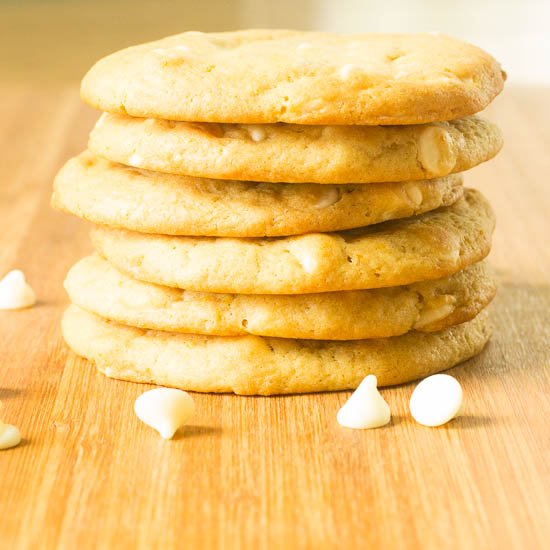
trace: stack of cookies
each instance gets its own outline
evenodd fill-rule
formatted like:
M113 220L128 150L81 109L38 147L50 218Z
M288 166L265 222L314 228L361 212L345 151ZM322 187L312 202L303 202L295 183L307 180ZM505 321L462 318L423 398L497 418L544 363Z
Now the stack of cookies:
M368 374L376 374L380 385L398 384L444 370L478 353L490 337L490 325L484 309L495 295L495 280L483 260L490 250L494 219L489 203L478 191L463 188L462 172L494 156L502 146L500 133L492 123L475 115L501 91L505 77L497 61L478 48L441 35L372 35L342 36L323 33L255 30L212 34L190 32L120 51L98 62L83 79L83 99L103 112L90 136L88 150L67 162L55 180L53 206L94 223L92 241L96 252L77 263L68 274L66 285L72 304L63 318L63 333L69 346L108 376L199 391L270 394L352 389Z

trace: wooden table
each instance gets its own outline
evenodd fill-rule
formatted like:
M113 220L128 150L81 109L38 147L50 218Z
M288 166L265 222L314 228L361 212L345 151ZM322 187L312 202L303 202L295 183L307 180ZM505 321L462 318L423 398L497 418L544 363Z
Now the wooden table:
M2 92L0 104L1 179L0 188L0 273L16 267L23 269L41 299L36 309L0 313L0 393L5 421L19 425L25 441L17 448L0 452L0 548L240 548L315 548L530 549L548 547L550 536L549 354L550 334L550 116L547 89L509 89L489 110L506 135L506 147L498 158L468 173L468 184L481 188L492 201L498 217L492 260L502 278L501 290L492 308L496 327L492 342L480 357L452 370L465 389L465 416L440 429L428 429L411 421L407 405L413 385L382 390L394 413L391 426L378 430L357 431L340 428L334 417L349 393L263 398L195 394L197 413L193 424L177 439L167 442L137 420L133 412L134 399L148 387L107 379L65 349L60 335L59 318L68 301L61 285L67 268L90 250L86 224L48 208L52 177L63 161L81 150L96 114L79 102L76 88L36 89L15 86Z

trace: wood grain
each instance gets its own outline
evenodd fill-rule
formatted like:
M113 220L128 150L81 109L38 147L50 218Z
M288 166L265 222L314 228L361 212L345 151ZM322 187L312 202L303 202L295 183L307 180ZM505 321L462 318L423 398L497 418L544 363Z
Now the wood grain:
M371 432L339 428L334 415L349 393L263 398L195 394L197 413L194 424L175 440L166 442L134 417L133 401L147 387L106 379L66 350L60 337L59 318L67 300L61 285L67 268L90 249L85 224L48 208L52 176L63 161L81 150L96 114L81 104L74 88L36 90L29 87L3 90L0 100L1 216L0 273L15 267L22 268L41 299L38 307L25 311L0 313L0 392L4 420L18 425L25 438L21 447L0 452L0 548L322 548L518 548L546 548L550 537L549 345L550 341L550 185L550 116L547 89L511 89L490 108L492 118L502 126L507 144L499 158L468 173L467 183L482 189L493 203L499 220L491 259L501 276L502 288L492 307L496 334L484 354L452 371L464 386L466 415L439 430L421 427L409 418L407 405L413 385L382 391L394 412L391 426Z

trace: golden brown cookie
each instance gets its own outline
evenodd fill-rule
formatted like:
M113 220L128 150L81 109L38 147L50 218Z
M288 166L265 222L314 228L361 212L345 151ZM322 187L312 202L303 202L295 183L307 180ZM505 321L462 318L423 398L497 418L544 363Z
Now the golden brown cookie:
M210 33L188 32L119 51L98 61L83 79L81 90L83 99L98 109L120 114L176 120L220 122L374 125L414 124L452 119L480 112L501 91L506 76L495 59L477 47L441 34L362 34L350 35L282 30L245 30L236 32Z
M247 395L265 395L353 389L368 374L376 375L381 386L400 384L447 369L473 356L481 351L490 336L491 328L487 313L483 312L472 321L433 333L410 332L393 338L334 342L323 340L298 340L249 336L232 337L188 335L138 329L114 323L80 309L73 305L65 312L62 323L64 338L74 352L92 361L100 371L110 377L137 382L152 383L200 392L231 392Z
M127 165L161 172L213 178L274 182L340 184L414 180L434 178L469 169L493 157L502 148L502 137L496 125L480 117L472 117L423 125L402 126L310 126L287 124L258 125L190 123L137 118L121 115L104 114L98 121L90 136L89 147L95 154Z
M94 156L87 151L65 163L55 180L52 203L54 207L95 223L147 233L174 235L246 237L284 236L314 232L334 231L369 225L392 219L411 216L454 203L463 194L462 177L458 174L432 180L361 185L275 184L204 179L185 176L177 176L135 169Z
M258 239L179 237L143 234L129 231L98 227L92 231L92 241L97 251L121 270L140 280L197 291L243 294L295 294L388 287L447 276L483 259L489 253L494 225L494 217L489 204L479 191L467 189L463 198L451 206L417 216L339 233L316 233L291 237Z
M414 329L424 332L432 332L471 320L492 300L496 291L496 281L487 265L482 262L446 278L422 282L404 286L380 289L297 295L249 295L202 293L182 290L138 281L122 273L98 255L92 255L81 260L71 268L65 281L65 287L72 302L81 308L116 322L141 328L177 332L226 336L255 335L287 338L345 340L388 337L402 334Z

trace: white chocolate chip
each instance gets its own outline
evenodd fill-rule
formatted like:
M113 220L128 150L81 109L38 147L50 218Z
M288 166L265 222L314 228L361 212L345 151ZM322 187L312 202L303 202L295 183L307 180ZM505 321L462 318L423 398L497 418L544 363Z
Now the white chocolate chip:
M266 139L267 135L265 130L263 127L259 126L248 126L248 131L251 139L255 142L260 142Z
M305 254L300 256L299 260L303 268L307 273L311 273L315 272L318 266L318 262L317 261L314 257L310 255Z
M394 74L394 78L396 79L400 79L409 76L410 72L406 70L399 70Z
M443 176L449 173L455 165L456 161L456 154L452 146L452 139L449 133L445 128L438 126L428 126L421 133L418 143L418 160L429 175Z
M11 270L0 282L0 310L12 310L25 308L33 306L36 302L36 296L33 290L26 281L24 273L19 270Z
M318 98L317 98L310 101L305 105L305 109L314 111L316 110L321 111L325 108L324 105L325 105L322 99Z
M186 424L193 414L195 409L193 400L190 395L181 390L169 388L157 388L144 393L137 398L134 405L135 412L139 419L149 426L157 430L162 437L166 439L171 439L179 428Z
M462 407L463 393L459 382L451 376L446 374L436 374L425 379L419 383L412 393L410 401L410 410L413 417L420 424L431 427L436 427L445 424L460 414Z
M415 207L419 207L423 200L423 195L421 191L417 185L411 184L406 186L405 190L406 194L411 201Z
M0 419L0 450L8 449L17 446L21 441L21 435L17 427L9 424L5 424ZM0 409L1 407L1 401L0 403Z
M102 114L97 121L95 125L95 128L100 128L103 124L107 115L107 113L102 113Z
M143 159L139 154L135 153L133 154L132 154L128 160L129 165L136 167L140 167L142 165Z
M337 415L337 420L339 424L345 427L359 429L363 429L380 427L390 423L391 415L390 407L380 394L377 388L377 379L375 375L368 375L362 382L339 411Z
M5 424L0 421L0 450L5 450L17 446L21 441L21 435L17 427L9 424Z
M351 64L346 64L340 68L339 73L340 77L344 80L347 80L355 69L355 65Z
M455 307L453 303L447 303L437 307L428 307L421 311L419 316L413 327L413 328L418 329L445 318L449 315L454 311Z
M340 200L340 191L335 186L330 188L324 191L324 192L318 200L315 206L316 209L320 209L328 207L336 203Z

